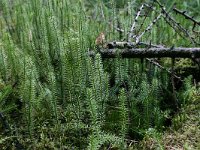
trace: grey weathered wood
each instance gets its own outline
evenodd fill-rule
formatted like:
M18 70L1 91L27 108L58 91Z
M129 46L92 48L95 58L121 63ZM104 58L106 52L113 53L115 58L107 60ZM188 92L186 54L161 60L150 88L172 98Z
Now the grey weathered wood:
M119 56L123 58L160 58L164 57L177 58L200 58L200 49L199 47L189 48L180 47L176 48L137 48L127 49L129 48L121 49L100 49L99 51L103 58L114 58ZM89 53L90 56L94 56L95 54L95 52L91 51Z

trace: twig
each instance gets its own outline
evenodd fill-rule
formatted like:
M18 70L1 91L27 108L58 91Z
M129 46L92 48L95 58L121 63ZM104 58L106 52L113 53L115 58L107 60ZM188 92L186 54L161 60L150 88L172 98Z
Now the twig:
M186 15L186 11L182 11L177 9L178 8L173 8L174 11L178 14L182 15L187 19L192 21L195 25L199 25L200 27L200 21L197 21L193 18L195 17L192 17L187 14Z
M160 19L162 15L160 13L153 21L141 34L136 37L136 44L138 44L141 38L144 34L150 30L151 30L152 26Z
M136 32L139 33L142 28L142 27L144 24L148 14L146 14L145 13L144 18L141 24L140 25L139 30Z
M137 22L141 12L143 10L144 6L144 4L142 4L138 12L137 13L133 23L130 30L128 34L128 40L130 43L130 39L135 37L135 35L133 35L134 29L135 31L135 26Z
M192 17L187 14L186 15L186 11L182 11L177 9L178 8L173 8L173 12L174 11L177 13L175 14L179 14L183 16L187 19L193 22L193 26L192 31L195 33L199 34L200 32L199 31L195 31L195 29L196 25L200 26L200 21L195 20L194 17Z
M145 59L147 60L154 65L161 69L166 71L166 72L170 74L179 80L182 81L181 78L182 77L180 77L175 74L171 72L173 71L171 71L166 68L162 66L157 62L151 59L147 58Z

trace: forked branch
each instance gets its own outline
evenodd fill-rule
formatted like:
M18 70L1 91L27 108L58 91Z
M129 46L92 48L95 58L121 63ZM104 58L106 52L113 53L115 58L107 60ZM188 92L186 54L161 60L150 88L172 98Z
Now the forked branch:
M140 15L142 10L143 10L144 6L145 5L141 5L141 6L138 12L137 13L132 25L128 35L128 40L130 43L130 39L135 37L134 34L136 24Z
M183 37L188 37L194 46L195 45L199 45L199 43L197 43L195 39L190 35L188 30L187 30L183 27L182 27L180 23L176 22L176 20L171 16L169 14L166 10L166 8L157 0L155 0L157 4L158 4L162 11L163 16L166 21L174 30L178 32L178 34L182 36ZM185 35L184 36L179 33L180 32L181 32Z

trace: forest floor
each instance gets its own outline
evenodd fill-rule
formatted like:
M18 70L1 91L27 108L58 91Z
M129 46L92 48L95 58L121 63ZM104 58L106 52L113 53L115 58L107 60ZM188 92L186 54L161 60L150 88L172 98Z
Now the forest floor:
M171 150L175 149L178 150L199 150L200 148L200 99L198 99L192 104L188 106L187 107L184 111L186 111L182 113L186 113L185 120L182 124L179 129L170 128L164 135L163 138L164 147L167 149Z
M142 150L143 149L147 149L176 150L199 150L200 148L200 93L198 92L191 103L182 109L179 114L178 113L174 122L173 120L173 125L167 129L167 131L160 136L156 136L145 138L141 143ZM180 118L184 115L184 117ZM178 124L176 123L179 122Z

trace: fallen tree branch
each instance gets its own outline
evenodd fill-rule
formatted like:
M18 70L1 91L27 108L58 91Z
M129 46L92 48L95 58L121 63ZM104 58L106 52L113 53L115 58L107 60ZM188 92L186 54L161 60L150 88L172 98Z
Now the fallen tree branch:
M103 58L115 58L119 56L123 58L160 58L164 57L177 58L192 58L192 59L196 58L200 58L200 49L199 47L189 48L182 48L180 47L176 48L172 47L174 48L143 48L127 49L129 48L121 49L100 49L99 51ZM91 51L89 52L89 56L94 56L95 54L95 52Z
M117 48L122 49L127 48L131 49L129 48L143 48L141 47L145 48L149 47L162 48L165 46L161 45L157 45L150 43L140 42L136 44L133 42L108 42L106 46L108 47L106 48L112 49Z
M169 70L161 65L157 62L151 59L147 58L145 59L148 61L159 68L166 71L168 73L175 77L177 79L181 81L182 81L181 77L177 76L174 72L174 74Z
M179 14L183 15L186 19L190 20L195 24L199 25L200 27L200 22L194 19L194 17L192 17L187 14L186 15L186 11L182 11L176 8L173 8L173 12L174 11Z

